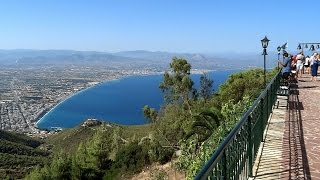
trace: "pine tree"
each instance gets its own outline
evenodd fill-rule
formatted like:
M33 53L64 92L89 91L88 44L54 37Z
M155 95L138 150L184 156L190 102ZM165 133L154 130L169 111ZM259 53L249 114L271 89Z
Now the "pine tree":
M200 97L201 97L206 101L211 97L212 93L213 80L210 79L207 73L205 73L201 75L200 80L200 88L199 93Z
M54 156L54 157L50 166L51 178L54 179L71 179L71 160L69 156L62 152L59 153Z
M189 98L190 93L192 90L193 82L190 77L190 75L191 65L185 59L174 57L171 63L170 64L171 72L165 72L164 74L164 78L160 85L160 89L165 93L165 98L167 102L172 102L185 103Z

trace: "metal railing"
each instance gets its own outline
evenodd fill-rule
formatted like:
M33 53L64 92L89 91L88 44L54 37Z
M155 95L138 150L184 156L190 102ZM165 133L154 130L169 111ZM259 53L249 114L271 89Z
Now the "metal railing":
M253 104L244 114L240 120L227 136L201 170L195 178L196 180L211 179L227 180L232 179L247 179L252 176L253 165L257 155L260 144L264 139L264 131L266 127L270 113L271 113L277 97L276 92L280 85L281 72L278 72L273 78L257 99L255 100Z

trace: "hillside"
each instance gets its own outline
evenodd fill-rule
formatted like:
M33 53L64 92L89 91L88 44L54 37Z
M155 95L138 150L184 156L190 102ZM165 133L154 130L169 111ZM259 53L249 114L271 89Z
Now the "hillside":
M126 126L112 125L103 123L103 124L91 126L90 127L78 126L74 128L66 129L58 133L53 135L42 141L32 138L22 134L0 130L0 179L4 179L8 177L19 178L17 179L24 177L29 170L38 165L43 165L47 163L49 159L50 152L54 152L57 153L61 151L65 152L69 154L74 154L78 148L80 143L82 143L91 140L99 127L106 126L110 132L116 132L124 142L133 137L138 138L148 136L151 130L150 125L132 126Z
M0 130L0 163L1 161L0 168L0 179L4 179L7 177L22 178L28 170L37 165L40 165L44 163L48 160L49 152L41 150L38 148L42 143L41 141L31 138L21 134L17 134L12 132L8 132Z
M127 140L126 139L134 137L141 138L149 135L151 129L150 125L125 126L121 126L113 124L109 124L103 123L104 124L87 127L79 126L78 126L74 128L66 129L58 133L48 137L45 142L43 146L52 147L54 152L58 152L62 150L65 152L73 154L77 149L80 143L86 142L92 138L98 128L104 125L108 127L110 132L111 131L117 131L116 135L117 134L125 141Z

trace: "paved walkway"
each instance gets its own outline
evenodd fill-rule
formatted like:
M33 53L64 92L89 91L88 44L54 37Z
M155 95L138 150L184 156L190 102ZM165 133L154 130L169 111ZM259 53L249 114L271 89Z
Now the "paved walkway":
M310 75L304 74L302 78L300 78L296 86L292 90L289 99L289 110L286 109L286 100L280 100L280 105L278 109L274 109L273 113L271 116L264 143L262 144L261 149L262 153L257 158L254 170L255 179L305 179L320 180L320 80L313 82L312 83Z

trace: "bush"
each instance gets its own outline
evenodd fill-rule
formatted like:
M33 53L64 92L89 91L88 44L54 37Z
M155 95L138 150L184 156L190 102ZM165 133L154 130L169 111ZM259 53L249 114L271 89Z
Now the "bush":
M145 165L150 164L150 160L147 149L143 149L141 145L138 144L138 142L133 142L129 144L124 148L117 153L114 167L117 168L127 171L135 173L141 171L141 170Z

